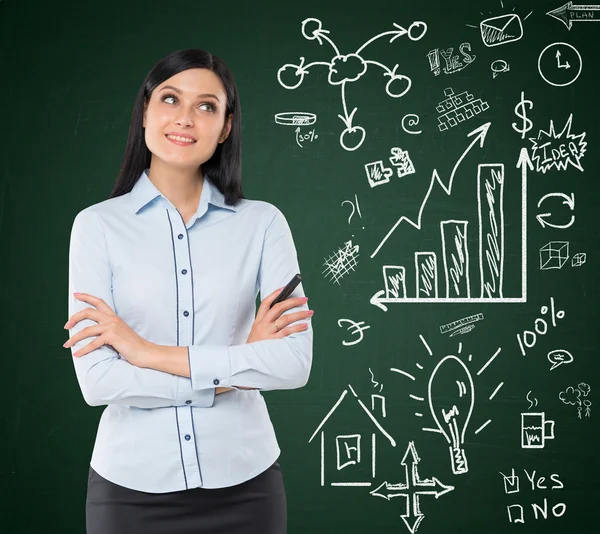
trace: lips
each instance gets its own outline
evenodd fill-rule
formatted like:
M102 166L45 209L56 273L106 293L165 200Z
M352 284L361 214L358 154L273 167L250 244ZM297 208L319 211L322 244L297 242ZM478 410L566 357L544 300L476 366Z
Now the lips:
M177 145L182 146L192 145L196 142L195 140L189 141L181 141L168 136L171 135L177 135L175 134L165 134L165 137L171 142ZM177 136L186 139L194 139L189 137L185 136Z

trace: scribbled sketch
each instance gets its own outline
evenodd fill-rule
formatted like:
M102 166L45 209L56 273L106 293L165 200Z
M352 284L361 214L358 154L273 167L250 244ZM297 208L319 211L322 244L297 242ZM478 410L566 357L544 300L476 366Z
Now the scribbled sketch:
M536 480L536 470L530 473L527 469L523 469L526 477L530 483L532 492L550 491L554 497L556 490L560 490L564 488L564 484L557 473L551 473L549 477L538 475ZM516 473L514 468L511 468L511 474L506 475L502 472L498 472L502 475L504 484L504 492L508 495L520 492L520 477ZM507 505L508 521L511 523L525 523L524 507L520 504ZM548 519L548 500L544 497L542 506L536 503L531 503L533 515L533 519L537 520L539 518ZM561 517L566 511L566 503L559 502L552 506L551 512L554 517ZM527 492L524 492L520 498L526 498Z
M374 401L376 397L377 400L382 402L382 417L386 417L385 405L384 400L385 402L385 397L378 395L372 395L372 406L371 408L373 412L375 409L375 403ZM375 388L380 385L379 392L383 391L383 383L380 383L375 380L374 375L371 369L369 367L369 371L371 375L371 380Z
M282 87L292 90L300 86L309 69L315 66L325 66L329 68L328 79L328 84L341 86L341 96L343 111L343 115L338 115L346 127L340 135L340 144L346 151L353 151L359 148L363 143L366 133L365 129L360 126L353 126L353 118L358 108L354 107L349 113L346 101L346 85L360 79L366 72L369 65L374 65L384 70L384 76L390 77L385 86L386 93L393 98L399 98L405 95L410 89L412 82L410 78L403 74L397 74L399 63L392 68L374 60L364 59L362 52L371 43L383 37L390 36L390 43L402 36L406 36L413 41L418 41L424 36L427 30L426 22L414 21L407 29L393 22L393 30L381 33L371 38L357 49L354 53L342 54L328 35L329 31L323 29L321 21L315 18L307 18L302 23L302 35L308 40L315 40L321 45L326 41L333 50L334 54L330 61L315 61L304 65L305 58L301 56L299 64L289 63L278 69L277 78Z
M415 447L414 441L410 441L401 462L404 469L404 482L390 483L385 481L369 493L374 496L383 498L389 501L393 498L403 497L400 501L404 512L400 515L406 527L411 534L415 533L425 516L420 507L420 496L425 495L433 495L436 499L453 490L453 486L443 484L436 477L421 479L418 470L418 465L421 460Z
M505 60L501 59L497 59L491 63L490 67L492 74L493 80L499 75L497 74L505 73L510 71L510 66Z
M578 267L582 265L586 262L586 253L577 253L573 255L571 265L573 267Z
M421 230L421 221L423 212L434 185L436 181L449 196L452 191L452 184L457 170L460 164L473 147L478 143L482 147L491 123L488 122L475 129L466 136L469 137L475 136L470 144L459 158L454 166L447 187L442 181L436 169L434 169L428 189L421 204L416 222L405 216L401 216L384 238L370 257L373 258L378 252L389 237L402 221L406 221L418 230Z
M416 287L416 297L429 297L438 298L438 284L437 261L435 252L415 252L415 259Z
M447 220L440 223L444 270L446 286L446 298L470 298L469 261L469 253L467 245L467 229L468 221L452 220Z
M468 333L470 331L475 328L474 322L485 319L482 313L478 313L452 322L439 327L441 334L450 333L450 337L456 335Z
M395 167L397 176L401 178L407 175L415 173L415 169L408 152L398 147L394 147L390 149L391 157L390 155L389 160L392 167L386 167L382 160L375 161L365 164L365 170L369 185L373 187L389 182Z
M383 273L385 289L385 295L392 298L401 298L406 296L405 269L403 266L397 266L389 265L383 267Z
M296 135L296 141L299 146L303 148L302 142L306 142L307 141L311 143L319 137L315 132L315 128L306 133L302 134L298 126L295 131Z
M499 163L478 164L477 187L479 252L477 266L479 277L479 296L472 296L471 287L471 277L476 275L470 271L469 249L467 245L469 221L449 219L440 222L440 236L442 253L443 281L438 281L437 254L432 251L415 251L415 297L406 294L406 279L409 275L404 266L394 266L401 274L403 282L403 291L392 294L386 289L375 293L371 299L371 303L387 311L385 303L408 302L526 302L526 226L525 190L526 170L523 171L522 200L522 252L523 256L521 265L522 297L505 297L503 289L504 271L504 194L505 172L504 165ZM438 283L444 284L444 296L438 296ZM520 156L519 165L525 166L524 160Z
M356 193L354 197L354 202L350 200L345 200L341 202L342 207L345 203L349 203L352 207L352 211L348 218L348 224L350 224L351 220L355 213L358 213L358 217L362 219L362 215L359 204L358 199ZM361 228L364 229L364 226Z
M519 476L515 474L514 468L511 469L511 475L508 476L501 472L499 473L502 475L504 483L504 488L505 494L511 494L520 492L519 480Z
M382 160L375 161L365 164L365 169L370 187L374 187L388 182L394 171L390 168L385 167Z
M315 123L317 119L316 114L307 112L284 112L275 114L275 123L282 125L292 125L296 126L300 125L302 126L311 125Z
M408 152L398 147L394 147L390 149L391 157L390 155L389 160L392 167L386 167L381 159L379 160L365 164L365 170L370 187L374 187L389 182L391 177L394 172L394 167L396 170L396 175L400 178L415 173L415 168Z
M352 240L348 240L343 248L339 247L337 251L328 258L326 258L324 264L325 268L323 272L331 280L339 284L339 280L349 273L351 271L353 271L358 263L357 259L359 254L359 245L353 245Z
M567 261L569 257L569 241L550 241L540 249L539 253L540 257L540 270L557 269L561 269Z
M474 385L471 373L467 367L458 356L448 355L441 360L434 368L429 379L427 389L427 396L420 396L410 393L409 398L422 403L427 400L435 427L422 427L423 431L443 434L448 442L452 468L454 475L468 472L467 460L463 449L465 434L473 409L475 396ZM500 346L496 351L477 372L477 376L481 375L492 363L501 351ZM390 368L390 370L416 382L416 377L402 369ZM474 430L474 434L478 434L492 422L490 418ZM433 352L423 336L418 335L429 355L433 357ZM492 400L503 386L503 382L499 382L488 399ZM458 343L457 355L462 354L462 343ZM424 367L421 363L415 363L416 368L422 372ZM423 417L423 412L417 411L414 416ZM449 390L456 391L454 395L448 395ZM467 359L471 362L471 354Z
M570 85L577 80L582 70L582 60L581 56L575 47L568 43L562 42L556 42L545 47L540 54L538 58L538 71L543 80L553 86L561 87ZM561 61L562 55L564 57Z
M418 115L414 114L408 114L403 117L401 124L404 131L409 134L414 135L422 134L422 130L414 131L407 129L406 122L410 128L418 125L420 119Z
M452 74L461 71L475 60L476 56L467 52L471 52L471 46L469 42L464 42L459 47L459 51L462 57L453 53L455 49L452 47L445 49L436 48L428 52L427 56L431 70L436 77L443 71L446 74ZM441 68L440 61L440 55L444 60L445 65Z
M560 7L547 12L546 14L562 22L566 26L568 30L571 30L573 22L596 22L600 21L600 5L574 5L571 0Z
M347 328L348 331L353 330L351 333L358 337L352 341L347 341L343 340L342 343L345 346L351 346L357 344L362 341L364 336L363 331L370 328L370 325L364 326L364 321L356 322L352 320L343 318L339 319L337 323L339 327L342 327L342 323L348 323L349 325Z
M568 386L565 390L559 393L559 399L566 405L570 405L577 406L577 413L579 420L584 417L589 418L591 417L591 408L592 404L590 400L587 398L591 390L591 386L583 381L576 386Z
M531 393L531 389L527 394L526 398L527 400L530 404L528 408L529 409L530 409L535 405L537 408L538 403L538 399L537 398L531 399L529 397ZM534 402L535 400L535 403Z
M525 523L524 510L522 505L518 504L507 505L508 517L508 521L511 523ZM533 516L534 520L538 520L539 518L548 519L548 501L545 497L541 506L535 503L531 503L531 507L533 512ZM552 506L551 511L552 515L557 518L561 517L565 514L567 507L565 503L559 502ZM514 508L517 512L512 512Z
M540 130L537 138L531 138L529 139L532 144L532 161L535 165L536 171L545 174L549 169L564 170L571 166L583 172L581 161L586 152L587 142L584 140L586 133L576 135L571 134L572 116L572 112L568 118L563 129L560 133L556 133L553 120L550 121L550 126L549 131ZM552 146L553 141L564 141L556 146Z
M307 112L281 112L274 115L276 124L297 126L295 130L296 142L303 149L302 141L307 141L311 142L318 138L318 134L316 134L314 129L305 134L301 133L301 129L300 126L306 126L314 124L317 118L316 114Z
M438 127L439 131L444 131L481 113L489 108L489 104L480 98L475 99L473 95L467 91L464 91L455 96L453 88L446 88L444 91L445 99L437 104L436 111L441 114L438 117Z
M527 113L526 108L533 109L533 102L525 98L524 92L521 92L521 99L519 103L515 106L514 111L518 118L522 120L522 126L519 126L516 122L512 123L512 127L516 132L521 134L521 138L525 139L526 135L533 126L533 122L527 117Z
M543 305L540 309L541 317L536 318L534 322L534 331L528 330L524 330L522 334L518 333L516 337L521 351L522 355L526 356L526 348L532 349L536 345L538 335L543 336L548 332L549 326L548 322L544 318L549 311L550 324L554 329L557 325L557 319L563 319L565 316L565 310L556 310L555 305L554 298L550 296L550 306Z
M503 298L504 258L504 164L479 164L478 168L477 187L479 235L479 262L481 298L489 297Z
M554 430L555 422L552 420L546 420L545 416L545 412L525 412L521 414L521 448L525 449L544 448L547 439L554 439Z
M541 213L536 215L536 218L542 227L546 227L546 226L558 229L565 229L570 227L575 221L575 215L571 213L571 218L569 222L565 224L550 223L548 220L552 215L551 211L546 213ZM546 198L555 197L561 197L565 199L562 203L567 205L571 211L574 211L575 205L575 200L574 193L571 193L570 196L559 192L553 192L545 195L540 199L537 206L539 208Z
M328 484L332 486L371 486L371 482L364 479L364 474L359 470L353 469L353 466L358 466L365 461L369 462L372 479L376 476L377 433L374 429L370 436L354 432L350 433L336 434L331 438L326 439L324 427L345 399L349 390L351 394L350 399L354 398L356 402L349 404L353 407L357 406L361 409L358 413L365 414L374 426L387 440L395 448L396 442L393 438L383 427L373 412L369 410L349 384L348 388L344 390L334 405L320 423L308 441L308 444L320 433L320 485L325 486L325 468L326 450L330 456L335 449L336 467L336 474L342 471L349 473L352 478L356 472L356 479L352 481L333 481ZM385 414L385 403L381 403L382 396L374 394L378 398L377 402L372 398L373 410L376 404L383 406L382 410Z
M389 157L389 161L393 167L396 167L397 175L400 178L407 175L415 173L415 169L410 157L407 151L397 147L393 147L391 150L391 157Z
M507 506L508 518L510 523L524 523L524 511L522 506L518 504L515 504ZM512 510L514 507L518 512L514 518Z
M548 353L547 358L552 365L550 370L553 370L561 365L572 363L574 359L572 355L569 351L562 349L556 349Z
M456 356L450 355L442 359L433 370L428 385L428 400L431 413L437 427L450 445L449 450L451 461L452 474L463 474L469 471L466 455L463 447L466 430L472 414L475 398L475 391L472 377L466 365ZM450 396L446 393L442 395L443 385L447 384L449 380L457 383L457 395Z
M523 27L519 15L513 13L491 17L480 22L480 31L482 40L485 46L490 47L497 46L520 40L523 36Z

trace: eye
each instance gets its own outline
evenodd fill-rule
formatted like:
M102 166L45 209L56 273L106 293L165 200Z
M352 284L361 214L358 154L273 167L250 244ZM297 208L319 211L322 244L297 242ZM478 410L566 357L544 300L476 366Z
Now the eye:
M216 105L211 102L203 102L198 106L200 107L204 106L208 106L207 112L208 111L214 113L216 110ZM161 97L161 101L165 102L168 99L173 99L178 102L177 96L173 95L175 94L168 93Z
M201 106L207 106L209 107L208 111L213 112L216 110L216 106L213 103L209 102L204 102L199 105Z
M167 93L160 100L164 102L166 99L171 98L177 100L177 97L175 95Z

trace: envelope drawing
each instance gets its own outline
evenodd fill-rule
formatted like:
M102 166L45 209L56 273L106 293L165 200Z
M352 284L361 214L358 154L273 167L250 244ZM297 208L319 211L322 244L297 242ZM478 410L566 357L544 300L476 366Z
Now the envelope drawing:
M486 19L480 23L480 30L483 43L488 47L496 46L507 43L516 41L522 38L523 34L523 29L520 17L516 14L507 14Z

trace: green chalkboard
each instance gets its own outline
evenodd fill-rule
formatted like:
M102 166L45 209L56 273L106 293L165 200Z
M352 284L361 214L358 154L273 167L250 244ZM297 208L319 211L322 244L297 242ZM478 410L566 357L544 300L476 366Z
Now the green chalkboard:
M0 33L3 73L3 156L0 211L3 358L0 456L1 530L7 533L84 532L86 477L101 408L86 406L78 387L69 350L61 348L66 336L69 232L76 213L109 197L123 157L134 98L149 68L176 48L203 48L222 58L233 71L242 98L244 186L245 197L272 202L285 214L293 233L310 308L314 310L314 359L310 380L303 389L264 393L279 441L288 501L288 532L298 534L444 533L596 533L599 470L600 365L598 361L598 232L600 152L598 49L600 6L547 1L313 2L124 2L0 2Z

